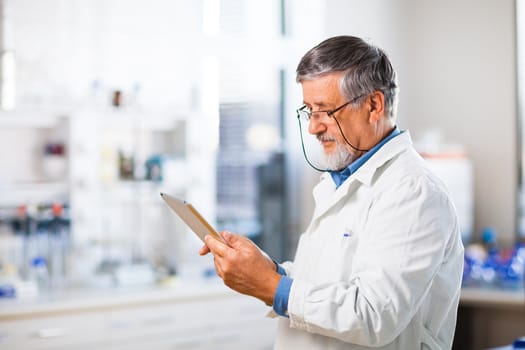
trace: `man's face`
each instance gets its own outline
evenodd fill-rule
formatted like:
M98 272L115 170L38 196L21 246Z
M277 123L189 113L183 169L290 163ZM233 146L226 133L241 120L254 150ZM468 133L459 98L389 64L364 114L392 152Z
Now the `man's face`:
M309 133L316 136L322 145L325 158L326 166L331 170L338 170L348 166L351 162L359 157L364 152L359 152L352 149L345 141L341 133L342 130L347 140L358 149L362 143L361 132L366 126L366 112L364 106L354 109L351 104L334 113L333 117L329 117L326 113L313 113L310 119L308 127ZM339 81L342 73L332 73L313 80L307 80L302 82L302 86L304 103L309 107L312 112L321 111L331 111L346 103L347 99L340 93L339 86ZM340 131L334 118L335 117L339 123L341 130Z

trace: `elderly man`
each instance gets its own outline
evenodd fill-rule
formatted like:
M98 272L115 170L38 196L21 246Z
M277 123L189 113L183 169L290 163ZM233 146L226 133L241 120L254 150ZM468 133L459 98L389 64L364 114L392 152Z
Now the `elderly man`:
M414 149L408 131L401 131L396 125L397 84L395 72L388 58L382 50L356 37L342 36L328 39L306 53L297 67L297 80L302 86L304 105L298 109L298 115L308 123L308 131L317 137L323 149L325 165L321 179L313 191L316 207L309 228L301 235L294 261L276 264L245 237L222 231L223 242L208 236L200 254L213 253L217 273L229 287L241 293L253 296L272 306L275 314L279 316L279 326L275 343L275 349L450 349L452 345L463 265L463 251L456 213L444 186L427 168L423 160Z

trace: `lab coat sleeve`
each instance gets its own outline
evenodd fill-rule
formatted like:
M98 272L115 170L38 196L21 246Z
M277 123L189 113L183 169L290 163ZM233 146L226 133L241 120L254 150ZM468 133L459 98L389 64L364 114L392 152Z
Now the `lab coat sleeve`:
M437 184L422 174L419 178L408 178L377 194L371 203L364 226L364 232L360 232L360 243L352 262L353 268L349 280L335 283L317 284L306 280L294 279L290 294L288 308L291 327L309 332L337 338L343 341L366 346L383 346L393 341L408 324L415 314L432 284L433 279L445 257L447 241L455 239L452 233L458 228L455 211L447 196Z

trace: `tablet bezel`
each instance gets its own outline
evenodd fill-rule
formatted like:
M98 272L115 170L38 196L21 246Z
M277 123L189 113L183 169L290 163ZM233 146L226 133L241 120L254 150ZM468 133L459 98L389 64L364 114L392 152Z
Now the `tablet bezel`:
M162 198L170 208L176 213L178 217L182 219L204 243L204 237L209 234L222 241L222 239L218 233L190 203L165 193L160 193Z

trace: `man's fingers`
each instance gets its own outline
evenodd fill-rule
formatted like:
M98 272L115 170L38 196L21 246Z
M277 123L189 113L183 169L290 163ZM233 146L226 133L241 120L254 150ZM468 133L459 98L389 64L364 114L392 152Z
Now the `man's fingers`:
M222 231L218 232L221 237L222 237L225 242L229 244L231 239L232 235L230 232L226 231Z
M207 245L203 245L200 249L199 251L199 255L203 256L211 252L210 251L210 250L208 246Z
M221 231L219 233L228 246L235 248L238 248L242 246L243 239L246 239L240 235L236 235L231 233L227 231Z
M210 250L212 254L216 255L221 256L221 257L226 255L229 248L226 244L222 242L210 235L206 235L205 238L205 243L209 250Z

